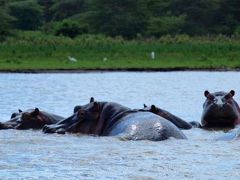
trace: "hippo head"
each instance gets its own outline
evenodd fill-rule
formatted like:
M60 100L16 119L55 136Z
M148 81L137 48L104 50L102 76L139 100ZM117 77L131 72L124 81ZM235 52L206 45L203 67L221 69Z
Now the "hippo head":
M80 108L81 110L82 106L78 105L74 107L74 109L73 113L76 113ZM94 98L92 96L90 99L90 103L94 102Z
M206 100L203 105L203 110L201 122L203 127L213 127L211 128L218 127L232 127L236 124L239 119L239 107L235 100L234 101L233 97L236 93L232 90L228 93L224 92L220 92L210 93L207 89L204 93Z
M154 105L148 106L146 104L142 105L144 106L144 110L149 111L155 114L159 115L161 113L160 108L159 108Z
M184 129L191 129L192 127L193 126L184 120L165 110L155 106L156 105L151 105L149 108L148 106L144 104L144 109L140 109L140 111L148 111L153 113L171 122L179 128Z
M12 113L12 114L10 118L12 119L18 117L20 117L23 111L20 109L18 109L18 112L16 112Z
M142 109L140 109L140 111L144 111L151 112L162 117L166 114L165 113L164 110L161 109L154 105L148 106L146 104L142 105L145 107Z
M42 128L46 123L47 125L47 121L46 117L41 113L41 111L37 108L23 112L20 113L21 116L20 117L18 120L18 124L17 129L38 129ZM16 114L15 115L17 116L13 118L16 118L20 115ZM11 115L14 116L14 115L15 114Z
M68 131L77 132L88 134L95 134L95 128L99 119L100 115L100 105L99 103L94 101L94 98L91 98L89 103L85 105L81 106L79 105L74 108L74 111L76 115L75 117L76 119L74 120L78 122L77 125L73 125L75 126L70 128L73 128L68 130Z

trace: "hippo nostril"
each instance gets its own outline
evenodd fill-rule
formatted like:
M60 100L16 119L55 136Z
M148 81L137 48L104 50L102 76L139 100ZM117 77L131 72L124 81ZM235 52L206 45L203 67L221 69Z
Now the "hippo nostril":
M84 114L85 114L83 110L80 110L78 113L79 118L80 117L84 116Z

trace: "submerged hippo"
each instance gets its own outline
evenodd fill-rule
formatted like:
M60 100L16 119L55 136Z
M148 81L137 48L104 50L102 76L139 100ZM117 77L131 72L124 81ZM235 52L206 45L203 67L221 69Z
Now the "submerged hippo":
M127 139L134 140L149 140L158 141L167 139L173 137L179 139L186 139L185 135L172 123L159 116L154 114L150 112L143 112L136 110L132 110L129 108L113 102L96 102L92 97L89 103L83 106L79 106L75 107L75 112L73 115L66 119L57 123L58 124L48 125L44 126L43 131L46 133L56 133L54 132L63 133L67 132L76 133L91 134L95 135L104 136L118 136L123 137Z
M19 112L17 113L13 113L10 120L2 123L0 123L0 129L17 129L21 130L30 129L41 129L44 125L49 124L53 124L64 119L63 117L45 112L43 111L41 111L37 108L33 109L31 109L24 111L19 110Z
M171 122L179 128L182 129L191 129L192 127L193 126L184 120L178 117L167 111L155 106L156 105L152 105L149 107L144 104L144 109L140 109L140 111L148 111L160 116L167 120Z
M233 98L234 94L236 93L232 90L228 93L224 92L220 92L210 93L209 91L205 91L204 94L206 98L206 100L203 105L203 111L202 115L201 122L203 128L232 128L240 124L240 109L237 103Z

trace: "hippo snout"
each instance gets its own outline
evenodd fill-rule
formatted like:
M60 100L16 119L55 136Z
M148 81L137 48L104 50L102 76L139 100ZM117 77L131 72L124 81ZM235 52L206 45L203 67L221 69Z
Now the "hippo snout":
M50 125L44 125L42 129L43 132L46 133L54 133L54 131L52 131L51 127L48 126Z
M0 129L4 129L4 124L0 122Z
M210 105L206 108L205 109L206 112L212 113L216 114L217 113L223 114L222 113L224 114L233 112L233 108L230 104L226 103L214 103Z
M217 126L232 126L233 123L234 125L234 121L237 117L236 113L234 109L230 104L226 103L214 103L209 106L205 108L202 117L202 124L206 126L208 125L209 127L210 125Z
M212 104L213 108L215 108L221 111L226 110L231 110L232 108L232 106L228 103L225 102L225 103L220 102L222 103L217 102Z
M53 124L51 125L45 125L42 129L43 132L46 133L53 133L64 134L66 132L65 127L65 125L63 124Z

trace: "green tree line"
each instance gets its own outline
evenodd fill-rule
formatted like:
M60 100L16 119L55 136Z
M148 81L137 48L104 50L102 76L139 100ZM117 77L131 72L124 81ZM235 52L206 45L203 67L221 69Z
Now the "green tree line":
M239 0L0 0L0 40L4 40L9 35L13 34L17 30L26 30L41 31L59 36L68 36L73 38L82 34L102 34L113 37L117 36L121 36L128 39L138 37L159 37L165 35L187 34L191 36L202 35L213 35L220 34L227 35L240 34L240 4Z

